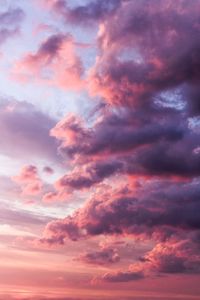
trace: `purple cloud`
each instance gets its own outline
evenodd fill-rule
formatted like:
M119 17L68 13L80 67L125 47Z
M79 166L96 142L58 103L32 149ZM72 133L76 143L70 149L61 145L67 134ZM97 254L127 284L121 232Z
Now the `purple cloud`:
M120 257L117 252L117 250L109 247L104 247L98 251L94 251L86 253L81 255L76 259L75 260L81 261L81 262L94 265L104 265L111 264L119 262L120 258Z
M26 102L20 102L13 100L5 100L3 99L0 104L0 130L1 138L0 145L1 149L0 152L11 157L17 157L22 159L30 157L42 157L45 159L50 160L57 161L57 150L56 143L55 139L49 136L50 129L54 126L55 122L53 119L36 109L33 105Z
M25 16L25 14L22 9L18 8L11 8L4 12L1 12L0 15L0 44L4 43L6 40L14 36L19 33L20 29L20 25L23 20Z
M47 3L47 5L50 5L53 10L63 17L65 21L71 23L71 24L84 25L89 25L92 23L99 21L105 20L108 16L113 14L117 9L120 5L122 1L120 0L106 0L108 1L103 0L99 1L99 0L90 1L90 2L84 5L82 5L76 6L72 8L69 6L67 1L63 0L57 0L51 3L50 1L46 0L43 1Z

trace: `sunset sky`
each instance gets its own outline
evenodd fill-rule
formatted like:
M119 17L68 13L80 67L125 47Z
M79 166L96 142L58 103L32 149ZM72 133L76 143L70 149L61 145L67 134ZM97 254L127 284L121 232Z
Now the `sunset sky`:
M200 0L0 0L0 300L196 300L200 299L200 66Z

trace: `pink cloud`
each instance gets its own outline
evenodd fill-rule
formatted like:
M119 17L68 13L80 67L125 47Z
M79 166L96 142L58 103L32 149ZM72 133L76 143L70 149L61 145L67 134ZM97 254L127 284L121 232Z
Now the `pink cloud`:
M38 171L36 166L30 165L28 166L23 167L19 175L14 177L12 178L14 178L16 182L21 183L27 182L34 181L38 179Z
M59 191L52 191L48 192L43 195L42 200L45 203L52 203L56 202L69 201L70 198L71 200L70 194L65 191L60 190L62 191L57 190Z
M18 176L14 176L13 179L16 182L21 186L22 191L22 195L37 195L41 193L42 191L43 184L40 178L39 177L38 171L36 166L31 165L23 167L19 175Z
M12 72L12 76L16 79L23 82L29 82L33 80L33 74L38 82L49 85L57 86L64 89L78 90L83 87L83 80L81 79L83 72L83 67L80 58L76 55L75 42L71 35L56 34L49 37L44 41L41 44L39 48L36 53L29 53L24 56L21 60L16 63Z

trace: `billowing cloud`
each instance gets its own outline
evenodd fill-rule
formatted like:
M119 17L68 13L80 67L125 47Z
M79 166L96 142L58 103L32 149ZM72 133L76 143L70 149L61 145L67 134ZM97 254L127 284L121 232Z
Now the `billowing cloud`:
M106 18L101 20L101 26L98 39L100 51L95 67L91 70L88 82L95 93L103 97L102 101L109 104L104 106L96 115L95 121L91 124L74 115L67 116L56 125L51 131L51 135L60 141L59 151L65 157L71 160L73 166L72 171L61 178L56 184L58 189L63 188L75 190L89 188L115 175L121 174L130 176L175 178L185 180L199 176L199 155L196 151L199 146L199 131L193 128L199 126L199 121L192 119L198 115L198 90L197 83L199 74L196 70L198 57L198 41L194 35L199 33L199 20L197 10L198 0L191 7L186 1L179 1L177 7L174 6L172 1L158 1L150 6L146 0L139 3L132 1L122 1ZM88 3L87 8L95 18L95 12L92 8L99 1ZM60 9L66 6L65 2L54 1L50 3ZM183 49L178 54L174 51L178 48ZM185 20L187 20L187 26L181 26ZM190 126L191 121L196 126ZM121 26L117 26L120 20ZM196 34L190 35L190 31Z
M187 1L178 1L176 7L171 0L165 2L158 0L151 4L146 0L138 2L134 1L125 1L121 7L109 18L102 25L99 37L99 41L102 53L95 67L92 72L91 82L94 92L101 94L108 102L117 105L136 105L138 106L145 105L154 99L157 94L175 87L180 87L181 91L184 89L183 85L187 86L191 89L196 88L196 84L199 79L198 65L199 57L199 40L195 38L199 33L199 14L198 12L199 0L193 1L192 5ZM196 97L190 91L191 96L184 100L191 102L195 102ZM184 91L181 96L184 98ZM121 26L117 26L120 22Z
M172 243L165 243L157 244L154 249L145 256L147 262L147 266L153 270L163 273L200 273L200 266L199 259L200 259L198 250L199 244L198 246L198 241L194 242L194 240L185 240Z
M199 222L198 204L197 199L199 195L199 189L197 185L189 184L172 184L171 188L169 183L159 185L151 186L147 190L141 188L140 192L136 195L125 189L115 192L110 191L109 189L107 193L102 191L95 195L81 208L73 215L61 220L56 221L47 225L46 232L50 239L57 241L58 240L63 242L68 237L74 240L84 237L105 234L117 234L139 235L149 237L153 235L156 239L162 239L184 230L189 231L198 230L200 225Z
M101 191L90 199L83 207L76 211L73 215L61 220L52 221L47 225L44 238L41 239L41 243L52 244L63 244L69 239L75 241L96 236L128 236L134 239L153 240L156 246L150 251L145 254L143 258L138 257L138 263L133 264L128 271L120 271L116 273L110 272L101 278L101 280L111 282L123 282L145 278L153 273L163 273L167 274L182 273L194 274L199 273L199 255L198 253L200 220L198 204L199 191L198 184L184 183L156 182L148 186L138 187L139 191L134 193L127 188L116 191L109 190L106 192ZM97 263L102 264L101 259L110 257L107 252L96 251L82 255L79 260L93 264Z
M1 205L0 215L1 217L1 224L7 224L18 227L18 228L23 227L23 226L27 228L29 226L37 226L41 227L45 225L45 223L51 220L53 218L40 214L34 213L24 209L19 210L19 209L13 207L13 208L6 207L3 205Z

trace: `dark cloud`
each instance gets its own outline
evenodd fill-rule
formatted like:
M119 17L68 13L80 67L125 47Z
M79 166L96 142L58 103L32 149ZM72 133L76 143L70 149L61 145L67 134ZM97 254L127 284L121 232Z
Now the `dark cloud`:
M104 265L116 263L120 260L120 256L118 255L117 250L109 247L105 248L105 247L97 251L93 251L82 255L75 260L94 265Z
M56 56L66 40L72 40L72 38L70 35L56 34L47 38L40 46L36 54L32 55L29 56L29 59L36 63L42 59L46 61L47 64Z
M198 70L199 60L199 39L195 39L199 34L199 15L197 7L199 6L199 0L194 0L190 6L190 2L182 1L177 1L175 6L172 1L162 1L158 0L151 4L147 1L128 1L110 18L105 22L105 28L102 32L99 42L102 49L102 53L101 58L97 64L94 73L94 83L96 91L100 93L109 102L119 105L145 105L147 102L152 101L152 97L161 92L168 89L186 84L192 87L192 84L199 81L199 74ZM119 22L122 26L116 26Z
M54 173L54 170L50 167L49 166L45 166L43 169L43 173L44 172L51 175L52 174Z
M67 1L63 0L58 0L53 3L52 8L55 11L64 17L65 21L74 24L85 25L89 25L92 23L99 21L105 20L105 18L114 13L120 5L122 1L120 0L106 0L108 1L103 0L99 1L99 0L90 1L90 2L84 5L76 6L72 8L68 5ZM48 0L46 1L48 4Z
M198 149L200 140L198 132L189 127L189 122L184 111L175 108L152 106L146 111L141 110L131 111L130 112L126 109L120 113L107 112L104 116L102 114L98 121L88 128L80 119L74 116L67 117L56 125L51 131L51 135L60 140L60 145L59 150L62 155L74 162L75 169L70 173L63 176L57 183L57 187L70 188L73 190L85 188L89 188L96 184L101 182L107 178L117 174L123 174L145 176L154 176L188 178L193 178L200 175L199 170L200 157L195 149Z
M84 70L83 65L81 59L77 56L75 46L75 42L71 34L61 34L57 33L59 34L54 34L48 37L43 41L41 43L36 52L26 53L21 59L17 61L11 73L14 79L24 83L28 81L33 82L33 77L38 83L42 84L47 83L54 86L59 86L59 88L79 89L82 88L82 77Z
M103 179L108 177L112 175L121 169L122 165L119 161L114 161L112 162L98 163L98 162L91 164L87 165L84 171L78 170L80 171L75 171L75 172L68 175L65 175L59 179L56 183L56 188L61 189L65 188L71 190L79 190L92 187L95 184L100 183Z
M39 176L37 167L33 165L26 165L28 166L24 166L20 172L20 174L12 178L20 187L21 185L22 194L25 195L29 195L31 196L40 194L42 191L43 183Z
M69 131L73 132L73 140L63 142L60 148L62 153L72 156L81 156L82 160L101 154L112 155L123 152L133 151L140 146L144 146L141 153L130 153L131 159L127 159L129 166L133 160L133 167L128 167L128 171L158 175L193 177L199 175L198 169L199 159L198 155L194 155L193 151L199 143L199 134L195 134L188 129L188 121L191 116L198 115L198 83L199 78L198 65L199 42L196 38L199 34L199 15L196 9L200 2L194 1L192 6L184 1L178 1L176 8L171 1L157 1L150 5L148 1L143 1L139 3L135 1L125 1L112 16L107 17L99 42L100 48L102 49L100 57L90 79L95 85L94 89L103 96L105 101L118 106L118 113L105 114L92 128L87 128L74 118L66 119L61 125L66 131L66 138ZM169 91L168 100L174 100L173 108L166 107L162 93ZM59 139L59 124L51 133ZM179 89L180 99L176 99L174 88ZM185 104L181 111L178 107L180 103ZM78 127L73 127L73 124L78 124ZM161 105L156 102L159 98ZM157 156L161 161L156 162ZM128 110L123 108L128 105ZM178 53L175 49L181 49ZM120 21L120 26L116 26Z
M147 189L142 189L137 196L125 190L115 193L109 191L95 196L91 199L80 209L73 215L64 219L47 224L46 233L50 242L59 242L64 243L65 238L76 240L80 238L91 236L95 236L103 234L110 235L122 235L126 234L148 238L152 236L161 240L183 231L194 231L200 229L199 204L197 200L200 192L197 185L185 184L174 184L166 183L166 185L162 185L151 186Z
M188 131L187 124L181 113L175 110L175 109L152 107L149 112L141 111L120 111L117 113L107 112L106 116L102 116L91 128L84 127L85 124L82 124L78 118L70 116L60 122L51 130L51 134L57 138L64 141L60 148L61 152L62 153L72 157L79 154L91 157L93 155L97 155L107 153L112 154L126 152L134 149L142 145L151 144L161 140L171 141L174 142L180 140ZM69 133L73 134L73 139L69 137Z

